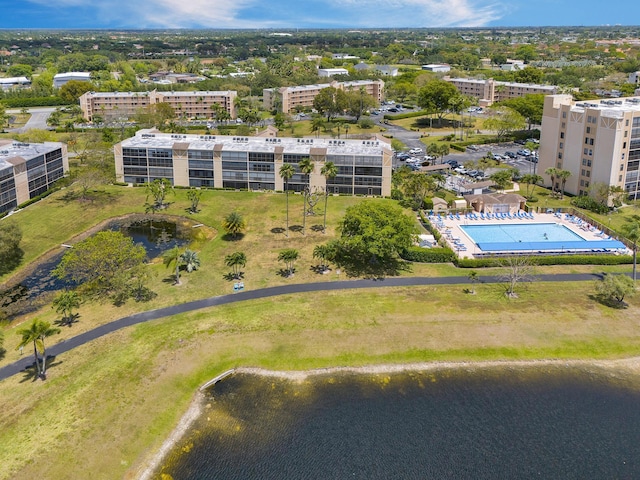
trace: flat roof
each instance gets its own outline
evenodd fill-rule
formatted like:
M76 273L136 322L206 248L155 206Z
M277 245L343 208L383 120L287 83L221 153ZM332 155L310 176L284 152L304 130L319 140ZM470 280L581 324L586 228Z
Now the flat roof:
M616 117L621 117L624 112L634 111L635 112L640 112L640 96L633 97L625 97L614 99L605 99L573 102L570 109L573 111L583 112L589 109L598 109L603 111L607 116Z
M22 159L28 160L60 148L62 144L57 142L35 143L23 143L11 140L0 140L0 170L3 170L8 167L13 167L12 159L20 159L20 163L22 163Z
M121 144L123 148L159 148L170 149L174 147L184 149L186 145L189 150L213 150L217 144L217 150L229 151L274 152L276 148L280 147L284 153L310 155L312 149L326 149L328 155L382 155L383 151L390 153L391 148L389 144L379 139L368 140L344 139L273 137L250 137L217 135L173 134L151 133L140 131L133 137L124 140Z

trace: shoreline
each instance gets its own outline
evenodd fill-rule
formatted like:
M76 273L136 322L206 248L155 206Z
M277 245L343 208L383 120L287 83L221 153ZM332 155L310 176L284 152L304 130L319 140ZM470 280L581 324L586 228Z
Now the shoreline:
M353 374L372 374L399 373L413 371L429 371L447 369L477 369L501 367L538 367L542 366L563 367L594 367L606 370L623 370L640 375L640 356L614 360L554 360L550 359L532 360L510 360L443 362L428 362L401 364L384 364L356 367L331 367L301 371L282 371L253 367L240 367L221 373L198 388L192 401L174 429L156 452L148 456L136 470L132 478L139 480L150 480L152 476L160 466L168 453L182 437L191 425L202 412L205 397L203 390L209 387L233 374L247 374L296 381L303 381L309 378L322 375L346 373Z

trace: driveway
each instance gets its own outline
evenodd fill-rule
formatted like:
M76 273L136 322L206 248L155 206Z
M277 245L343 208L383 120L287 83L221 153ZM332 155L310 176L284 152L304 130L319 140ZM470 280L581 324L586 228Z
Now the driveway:
M56 107L35 107L27 110L31 115L25 126L15 129L8 129L9 132L16 133L23 133L32 129L48 129L47 120ZM9 113L20 113L20 110L16 109L11 109L6 111Z

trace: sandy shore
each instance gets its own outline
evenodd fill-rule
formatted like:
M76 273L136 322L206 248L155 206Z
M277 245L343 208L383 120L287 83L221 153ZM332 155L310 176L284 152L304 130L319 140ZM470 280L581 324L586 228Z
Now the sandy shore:
M516 361L460 362L435 362L389 365L385 364L359 367L336 367L310 370L306 371L275 371L258 368L241 367L221 374L205 384L198 390L194 399L176 427L157 452L144 463L133 477L139 480L150 480L168 453L186 432L193 422L201 414L205 397L203 391L207 387L215 383L218 379L222 380L231 374L246 374L277 378L295 381L304 381L311 377L332 374L348 373L359 374L373 374L398 373L412 371L427 371L462 368L472 370L497 367L510 367L514 368L547 366L552 367L592 367L604 370L610 370L618 375L622 373L630 375L640 375L640 356L625 359L613 360L538 360Z

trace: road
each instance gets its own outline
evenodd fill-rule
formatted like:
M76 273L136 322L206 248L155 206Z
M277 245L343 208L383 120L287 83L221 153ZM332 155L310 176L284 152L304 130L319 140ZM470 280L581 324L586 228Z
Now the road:
M24 126L16 129L8 129L9 132L16 133L23 133L31 129L48 129L47 119L56 108L54 107L35 107L27 110L32 115ZM8 109L7 114L16 113L21 113L21 109Z
M138 324L174 315L211 307L245 301L298 293L310 292L361 289L366 288L397 287L433 285L454 285L469 284L468 278L464 276L455 277L405 277L343 281L287 285L247 291L220 296L212 297L140 313L125 317L103 325L54 345L47 350L47 358L54 358L84 344L121 329ZM535 276L535 281L552 281L556 282L579 281L592 281L602 276L595 274L555 274ZM32 366L34 362L30 354L15 362L0 368L0 381L10 377ZM480 283L502 283L505 279L495 276L480 277Z

